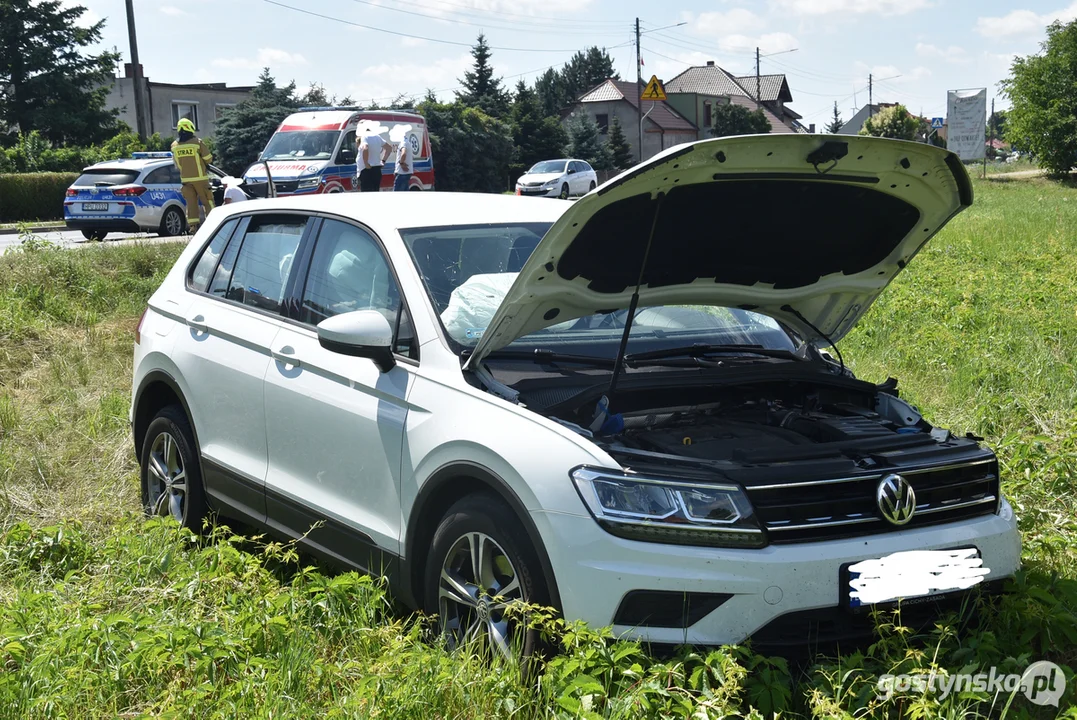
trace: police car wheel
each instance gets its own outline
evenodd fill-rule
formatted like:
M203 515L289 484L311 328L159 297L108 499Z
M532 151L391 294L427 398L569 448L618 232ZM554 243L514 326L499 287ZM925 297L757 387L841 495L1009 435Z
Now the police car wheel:
M86 240L98 242L103 241L107 235L106 231L98 229L85 229L81 231Z
M172 207L167 210L162 218L161 224L159 230L159 235L169 237L178 236L184 232L186 219L183 214L178 208Z

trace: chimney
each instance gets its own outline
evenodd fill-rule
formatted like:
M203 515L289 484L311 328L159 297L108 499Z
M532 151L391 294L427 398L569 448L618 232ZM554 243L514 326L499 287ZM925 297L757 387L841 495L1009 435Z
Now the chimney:
M816 124L812 122L809 126L809 133L815 134L816 130Z
M711 60L708 60L706 64L708 67L712 67L715 65L715 61Z
M135 69L133 63L124 63L124 78L133 78L135 75ZM144 77L142 64L139 64L139 74Z

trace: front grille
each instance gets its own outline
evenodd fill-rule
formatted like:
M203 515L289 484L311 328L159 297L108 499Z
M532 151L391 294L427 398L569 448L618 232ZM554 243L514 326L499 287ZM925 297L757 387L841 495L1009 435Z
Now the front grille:
M999 491L997 460L991 458L967 463L894 470L854 477L750 486L746 488L759 520L766 529L771 543L787 543L822 540L880 533L953 521L993 513L997 510ZM906 525L896 526L883 519L876 501L877 484L890 472L899 472L912 486L916 495L916 512Z
M298 181L274 181L274 186L278 194L289 194L294 193L297 189Z

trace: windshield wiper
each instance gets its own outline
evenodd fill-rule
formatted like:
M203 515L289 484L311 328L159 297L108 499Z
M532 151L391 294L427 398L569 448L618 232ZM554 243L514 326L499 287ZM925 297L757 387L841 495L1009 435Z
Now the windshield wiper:
M684 346L630 354L626 355L624 360L627 365L637 365L644 362L680 357L698 357L714 354L733 354L738 356L751 355L790 360L802 360L802 358L791 351L764 347L760 345L744 344L710 344L699 343L688 346Z
M491 352L487 357L493 360L497 358L531 360L537 363L569 363L586 365L594 367L613 369L615 363L613 359L598 357L563 353L559 353L546 349L523 350L509 349L502 349Z

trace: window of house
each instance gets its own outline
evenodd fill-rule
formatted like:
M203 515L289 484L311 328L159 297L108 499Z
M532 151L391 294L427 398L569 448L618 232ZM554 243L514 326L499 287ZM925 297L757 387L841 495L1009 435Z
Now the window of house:
M190 119L194 124L196 128L200 128L198 117L198 104L194 102L184 101L172 101L172 126L174 130L177 127L180 120L184 118Z
M703 108L703 123L704 127L709 128L712 126L712 105L710 101L705 101Z
M342 313L360 310L376 310L384 316L394 331L393 351L399 354L410 355L413 347L413 332L388 262L373 237L363 229L341 221L325 220L319 233L302 296L299 318L301 322L316 325L327 318Z
M214 116L215 122L219 122L231 109L235 107L235 103L219 103L214 105Z
M607 134L609 125L609 118L608 114L596 114L596 123L598 126L600 134Z

